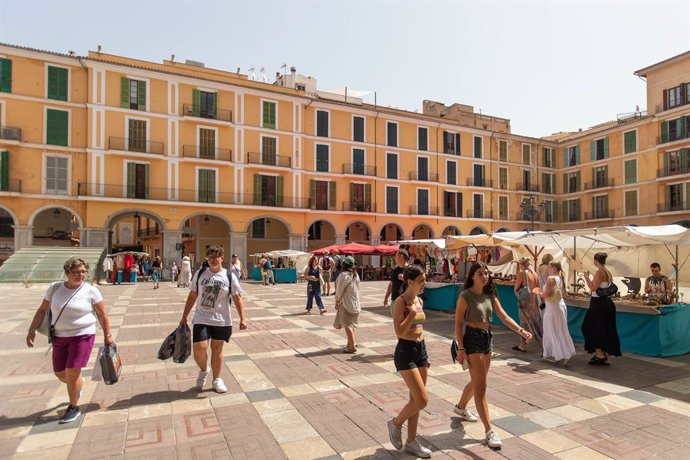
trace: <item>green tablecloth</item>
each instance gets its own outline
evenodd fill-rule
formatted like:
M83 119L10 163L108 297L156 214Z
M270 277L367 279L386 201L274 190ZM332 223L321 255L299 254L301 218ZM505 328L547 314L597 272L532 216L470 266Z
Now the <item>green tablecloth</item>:
M273 271L276 284L277 283L293 283L297 282L297 272L295 268L274 268ZM251 273L250 278L257 281L262 281L261 268L259 267L254 267Z

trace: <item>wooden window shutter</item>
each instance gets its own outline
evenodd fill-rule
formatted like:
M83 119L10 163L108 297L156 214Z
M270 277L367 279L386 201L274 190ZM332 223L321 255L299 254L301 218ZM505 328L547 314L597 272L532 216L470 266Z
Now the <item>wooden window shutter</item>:
M127 163L127 198L134 198L136 190L136 163Z
M55 110L49 109L46 111L47 127L46 131L47 135L47 144L56 145L68 146L68 112L60 110Z
M12 62L10 59L0 58L0 92L11 93L12 73Z
M664 121L665 122L661 122L661 143L664 143L668 142L668 122Z
M331 210L335 210L337 205L336 196L337 182L335 181L330 181L329 184L329 209Z
M147 89L145 81L138 81L137 88L137 102L138 110L147 111L146 102L146 95Z
M568 159L569 160L568 156L569 148L565 147L563 153L563 167L568 167L569 165Z
M575 158L576 164L580 165L580 148L579 144L575 146Z
M309 188L310 208L312 209L316 209L316 180L312 179L310 179Z
M365 210L370 212L371 210L371 184L365 184L364 189L364 196L365 206L366 206Z
M60 68L58 67L48 66L48 89L47 93L49 99L60 100L67 101L67 69Z
M0 154L0 191L9 191L9 151L2 151Z
M144 186L145 187L144 194L145 199L149 199L150 195L149 191L150 185L149 187L150 181L150 166L149 164L145 164L145 168L144 169L145 173L145 177Z
M262 201L262 178L260 174L254 174L254 205L260 205Z
M198 202L208 202L208 183L207 170L201 168L198 172Z
M668 90L666 89L664 90L663 91L663 110L667 110L668 108Z
M686 116L681 116L680 119L680 138L686 138L687 136L687 129Z
M576 174L576 190L577 192L581 191L581 173L579 170Z
M590 159L591 161L595 161L596 159L596 141L592 140L590 143Z
M568 175L569 174L565 173L563 175L563 193L568 193L570 192L569 188Z
M276 205L279 207L283 207L284 203L283 191L284 189L284 180L283 176L277 176L276 179Z
M604 137L604 157L605 159L609 158L609 140L608 135L605 139Z
M211 99L211 112L215 120L217 117L217 105L218 93L214 93L212 98Z
M460 155L460 135L459 133L455 133L455 155Z
M192 116L198 117L200 116L201 94L200 90L196 89L192 89Z
M121 77L121 108L130 108L130 79L126 77Z

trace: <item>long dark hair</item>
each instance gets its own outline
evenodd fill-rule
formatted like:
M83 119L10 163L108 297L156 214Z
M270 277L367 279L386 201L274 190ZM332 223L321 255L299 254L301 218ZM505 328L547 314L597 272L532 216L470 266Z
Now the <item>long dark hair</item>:
M488 272L488 266L483 262L474 262L471 266L463 286L463 290L466 290L472 288L474 284L473 278L477 270L482 269L486 269ZM496 288L493 282L492 276L489 274L488 280L487 284L483 287L483 293L489 296L493 297L497 296Z
M403 283L400 289L400 294L404 293L408 286L408 281L414 280L425 273L421 266L417 265L410 265L405 268L403 275Z

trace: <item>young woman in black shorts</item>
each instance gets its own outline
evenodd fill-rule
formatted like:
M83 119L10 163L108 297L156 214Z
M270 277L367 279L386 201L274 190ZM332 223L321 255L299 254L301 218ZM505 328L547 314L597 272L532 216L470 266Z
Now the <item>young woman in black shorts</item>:
M467 361L471 380L465 387L458 404L454 408L455 413L464 421L476 422L478 418L466 408L473 395L478 413L486 432L485 442L492 448L501 448L502 442L492 429L486 396L487 378L492 356L492 336L490 324L493 311L509 329L518 333L527 344L533 339L531 333L525 330L506 314L501 305L487 267L483 262L476 262L471 266L456 306L455 323L455 335L460 346L458 356L460 362Z
M405 268L403 275L403 285L400 293L393 305L393 322L398 341L394 355L394 361L396 369L402 376L410 392L410 399L397 416L388 420L388 429L391 442L398 451L404 447L406 452L410 452L421 458L431 458L431 451L419 443L416 438L419 413L427 405L429 397L426 389L427 371L429 366L428 357L424 340L422 325L425 319L422 302L418 296L423 292L425 284L425 275L423 269L415 264ZM402 438L402 426L406 420L408 425L407 434L407 441L403 447Z

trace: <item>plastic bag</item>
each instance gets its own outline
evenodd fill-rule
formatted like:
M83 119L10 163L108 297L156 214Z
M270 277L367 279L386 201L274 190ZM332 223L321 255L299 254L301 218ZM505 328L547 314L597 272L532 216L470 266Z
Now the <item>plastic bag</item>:
M158 352L158 359L165 360L170 358L174 355L175 344L177 329L167 336L163 342Z
M114 344L104 346L103 353L99 356L99 360L101 368L104 383L110 385L119 381L120 376L122 369L122 362L116 345Z
M180 327L174 332L175 336L174 341L173 361L176 363L184 363L191 354L192 342L192 336L190 328L187 325Z

